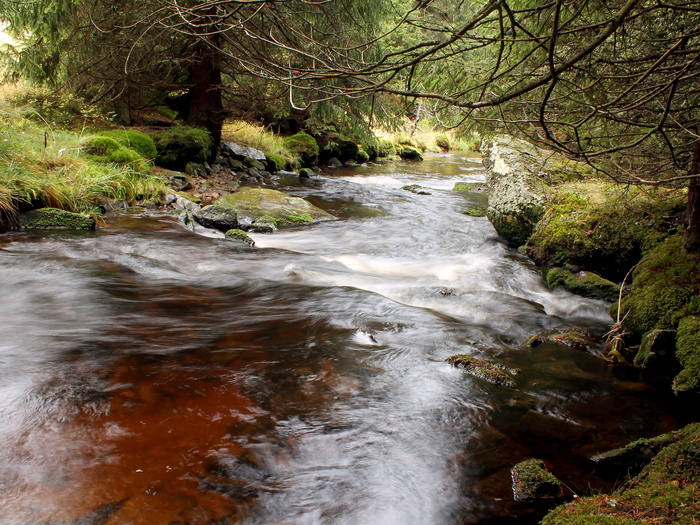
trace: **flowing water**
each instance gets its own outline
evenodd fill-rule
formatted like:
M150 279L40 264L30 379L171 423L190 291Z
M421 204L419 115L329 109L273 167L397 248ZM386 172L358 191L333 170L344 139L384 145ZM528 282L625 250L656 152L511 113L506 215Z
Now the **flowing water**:
M308 180L280 179L281 189L308 199L341 219L257 236L255 248L224 240L215 232L188 230L173 216L161 211L130 212L110 218L97 232L0 235L0 524L164 524L472 524L526 519L527 509L512 503L509 468L527 457L543 458L574 492L586 491L589 454L678 426L663 395L628 369L612 368L590 354L549 344L534 349L518 346L530 334L559 326L581 325L602 336L610 322L606 304L547 289L536 269L523 257L502 244L487 219L466 216L463 210L486 203L484 194L450 191L455 182L484 182L479 159L460 156L431 156L424 162L343 169ZM461 352L520 368L516 389L490 384L449 366L444 359ZM417 195L401 187L419 183L431 194Z

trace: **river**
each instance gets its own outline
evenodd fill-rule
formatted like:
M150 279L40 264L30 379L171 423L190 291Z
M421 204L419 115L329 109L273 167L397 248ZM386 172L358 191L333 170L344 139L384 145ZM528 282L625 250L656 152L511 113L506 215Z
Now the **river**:
M601 335L609 329L608 304L547 289L535 266L500 241L487 219L461 213L486 202L484 194L451 191L455 182L484 182L480 159L463 155L432 155L422 162L339 169L308 180L280 177L280 188L328 210L341 220L253 236L255 248L225 240L213 232L189 230L167 211L144 210L110 216L95 233L9 233L0 238L0 524L291 524L424 525L526 522L538 516L511 500L509 468L529 456L542 458L578 494L597 486L586 458L595 452L677 427L670 400L632 369L613 367L589 354L553 345L525 349L519 345L531 333L576 324ZM445 363L445 357L463 352L521 369L516 390L487 383ZM430 194L415 194L401 188L418 183Z

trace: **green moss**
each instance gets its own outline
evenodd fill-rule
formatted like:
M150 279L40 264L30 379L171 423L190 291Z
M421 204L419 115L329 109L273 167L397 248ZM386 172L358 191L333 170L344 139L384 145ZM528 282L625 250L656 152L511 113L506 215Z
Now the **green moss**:
M486 207L484 206L477 206L479 207L470 208L463 211L462 213L469 216L476 217L485 217L486 215Z
M230 229L225 234L225 239L232 240L242 242L249 245L253 246L256 244L253 240L245 231L238 229Z
M135 151L144 158L148 160L154 160L157 155L157 150L153 138L146 134L134 129L116 129L103 132L99 134L105 136L115 139L120 144Z
M693 391L697 391L700 387L700 316L686 316L679 322L676 340L676 356L683 369L675 378L673 384L673 388L676 393Z
M154 134L153 137L157 151L156 164L165 168L180 171L184 171L187 164L191 162L198 163L205 163L211 152L212 142L208 133L202 129L183 126L179 126Z
M514 497L516 501L530 501L543 498L559 497L562 493L562 484L556 477L547 470L542 460L536 459L529 459L518 464L512 469L511 473L513 481Z
M377 156L379 157L392 158L397 154L395 145L391 140L387 139L381 139L378 144L377 151Z
M81 149L92 161L108 164L113 164L119 166L127 167L135 171L146 175L151 173L151 168L144 158L135 151L124 146L114 139L110 137L97 135L85 138L81 144Z
M306 223L311 222L315 219L309 214L305 213L303 214L291 214L287 216L287 221L290 223Z
M23 229L61 229L84 230L94 230L96 225L95 218L54 208L47 208L33 210L22 215L21 220L21 225Z
M642 254L659 244L667 236L670 227L665 218L681 209L684 205L680 197L668 198L662 194L645 193L636 189L622 189L617 186L598 183L570 184L555 196L527 242L527 253L539 266L560 266L569 265L593 271L612 280L621 279L632 266L638 262Z
M435 143L440 150L445 151L449 151L451 148L450 140L448 136L446 135L442 134L435 137Z
M683 525L694 522L700 513L700 436L700 424L696 423L675 432L659 437L664 446L643 470L629 482L610 495L599 495L592 497L580 498L574 502L557 508L544 518L542 525L561 525L600 524L623 525L643 523L660 523L676 525Z
M274 172L291 169L291 161L287 159L283 156L278 154L270 153L266 154L267 162L267 170Z
M356 156L356 161L359 163L363 163L367 162L370 158L370 157L366 150L361 146L360 145Z
M482 183L457 182L453 187L452 191L469 192L483 192L486 190L486 186Z
M400 151L397 148L397 153L402 159L411 160L424 160L419 150L411 146L404 145Z
M679 234L672 237L652 251L640 262L633 274L633 281L630 294L623 298L622 313L627 316L625 327L634 333L642 334L654 329L676 329L680 320L687 315L700 314L700 254L683 254L683 236Z
M561 268L552 268L546 271L546 281L548 286L553 289L560 286L573 293L586 297L611 301L617 300L619 296L620 287L616 284L592 272L582 272L574 273L568 270Z
M318 162L319 154L319 146L315 139L311 135L304 133L299 133L286 138L285 139L285 145L289 151L300 159L302 165L307 167L314 165Z

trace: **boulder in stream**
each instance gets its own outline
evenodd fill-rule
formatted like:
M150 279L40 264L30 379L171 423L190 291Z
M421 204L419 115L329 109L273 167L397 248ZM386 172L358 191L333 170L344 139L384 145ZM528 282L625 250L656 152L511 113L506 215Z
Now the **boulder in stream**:
M241 188L236 192L218 199L211 205L194 214L195 219L204 226L224 231L234 229L262 231L255 226L261 223L264 227L264 231L270 231L269 225L279 226L307 224L312 222L335 219L335 217L305 200L297 197L293 197L279 191L262 188Z
M511 471L513 493L515 501L526 502L532 502L540 500L559 498L563 496L563 483L547 470L542 460L536 459L529 459L514 466Z

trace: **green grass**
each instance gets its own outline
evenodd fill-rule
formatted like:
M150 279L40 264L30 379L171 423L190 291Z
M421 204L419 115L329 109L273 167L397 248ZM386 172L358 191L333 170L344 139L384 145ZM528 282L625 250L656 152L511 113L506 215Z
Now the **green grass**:
M11 86L3 86L0 90L0 121L4 122L0 129L0 220L5 228L16 226L20 210L45 206L80 212L94 212L100 200L109 199L132 201L159 198L164 188L162 182L148 173L137 172L127 166L99 162L91 159L80 150L81 142L84 138L82 132L65 130L56 125L26 117L33 114L26 107L17 105L17 95ZM60 112L60 107L54 107L54 111Z

